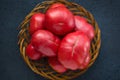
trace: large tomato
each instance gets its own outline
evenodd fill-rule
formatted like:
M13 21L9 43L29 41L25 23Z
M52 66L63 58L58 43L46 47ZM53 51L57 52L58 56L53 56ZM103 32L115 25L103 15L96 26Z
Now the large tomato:
M58 52L58 56L59 60L61 63L63 65L67 68L73 70L75 70L79 68L82 63L83 65L83 63L85 59L87 54L88 54L87 52L89 51L90 47L90 41L88 37L82 32L78 32L80 31L76 32L70 33L64 37L62 41Z
M41 13L37 13L33 15L30 20L30 34L32 34L36 31L40 29L43 29L44 27L45 15Z
M74 21L74 16L73 15L67 8L63 7L56 7L58 8L54 8L50 9L52 8L48 9L47 13L46 11L45 19L46 17L45 21L45 25L46 29L47 29L55 34L60 35L64 35L70 32L74 29L75 26Z
M35 48L36 50L40 52L46 56L56 56L57 52L60 42L59 38L54 35L50 32L46 30L39 30L37 31L32 35L31 42Z

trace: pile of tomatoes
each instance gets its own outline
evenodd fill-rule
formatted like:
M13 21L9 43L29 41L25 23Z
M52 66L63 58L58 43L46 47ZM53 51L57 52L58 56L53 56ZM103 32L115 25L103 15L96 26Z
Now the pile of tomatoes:
M71 11L63 4L59 3L54 3L56 4L51 5L45 14L38 12L40 13L36 13L31 17L30 22L29 33L30 31L31 38L30 42L26 48L26 55L32 60L39 60L46 57L48 60L49 65L57 72L59 73L63 73L67 71L68 70L75 70L79 69L81 70L87 68L91 58L90 52L89 54L90 46L91 42L94 37L94 29L92 25L87 22L86 18L85 18L81 16L73 15Z

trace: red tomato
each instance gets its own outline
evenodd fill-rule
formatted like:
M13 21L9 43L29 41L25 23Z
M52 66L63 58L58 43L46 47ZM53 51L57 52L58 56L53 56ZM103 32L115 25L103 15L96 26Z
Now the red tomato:
M58 61L57 57L49 57L48 60L49 65L57 72L59 73L63 73L66 72L67 69Z
M40 52L46 56L56 56L59 44L60 44L60 42L59 38L58 38L50 32L46 30L39 30L35 32L32 36L31 42L36 49L36 50Z
M51 5L49 9L60 7L67 7L63 4L59 3L54 3L56 4Z
M94 29L92 25L88 23L87 22L85 18L78 16L73 17L75 18L75 30L77 31L81 31L85 33L90 39L91 41L93 39L95 34L94 33Z
M40 29L43 29L44 25L45 17L45 15L41 13L37 13L33 15L30 20L30 33L31 35L36 31Z
M60 35L64 35L70 32L74 29L75 26L74 21L74 17L72 13L66 8L62 7L58 7L56 8L48 9L48 11L47 11L45 16L46 20L45 21L45 25L46 29L47 29L55 34Z
M37 60L41 58L42 54L40 52L36 51L32 44L29 44L26 49L26 55L32 60Z
M82 64L84 60L86 55L88 55L84 52L88 52L90 48L90 41L88 37L82 32L72 32L74 33L70 33L65 36L62 41L59 49L58 54L59 61L60 61L63 66L64 64L64 67L69 69L74 70L78 69L81 64Z

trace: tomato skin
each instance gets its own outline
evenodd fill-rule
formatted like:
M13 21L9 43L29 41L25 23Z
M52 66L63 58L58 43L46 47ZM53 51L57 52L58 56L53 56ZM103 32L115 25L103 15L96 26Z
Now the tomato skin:
M85 56L84 62L80 65L79 69L82 69L80 70L88 68L88 66L90 62L91 57L89 51L86 57Z
M57 72L59 73L63 73L66 72L67 69L58 61L57 57L49 57L48 60L49 65Z
M66 8L62 7L58 7L56 8L48 9L48 11L47 11L45 16L46 20L45 21L45 25L46 29L47 29L53 33L57 35L61 35L61 36L66 34L74 30L75 25L74 21L74 17L72 13Z
M91 41L93 39L95 35L93 26L90 24L86 22L88 21L84 18L80 16L74 16L75 20L75 31L81 31L85 33L90 39Z
M88 52L90 48L90 41L88 37L82 32L77 31L77 32L70 33L64 37L62 41L61 42L60 47L58 51L58 58L62 65L64 65L64 67L69 69L74 70L79 69L80 65L83 64L85 57L87 54L86 52Z
M52 5L51 5L49 9L60 7L66 7L64 4L60 3L56 3Z
M30 28L29 28L31 36L35 31L45 28L44 27L45 15L41 13L37 13L33 15L30 20Z
M60 42L59 38L58 38L50 32L46 30L39 30L37 31L32 35L31 42L36 49L36 50L40 52L46 56L51 56L49 57L53 56L56 56L58 49L58 47Z
M36 51L32 44L30 43L26 48L26 55L32 60L37 60L41 58L42 56L42 54L40 52Z

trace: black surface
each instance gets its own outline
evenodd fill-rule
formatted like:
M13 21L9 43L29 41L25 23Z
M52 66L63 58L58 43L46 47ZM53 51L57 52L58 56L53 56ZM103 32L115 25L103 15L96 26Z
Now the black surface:
M98 23L101 30L102 39L102 43L101 47L100 54L93 66L83 75L73 80L120 80L120 46L119 48L120 42L120 20L120 0L70 0L80 4L93 14ZM20 55L19 49L17 43L17 35L18 33L17 28L18 26L24 18L32 9L37 3L42 2L42 0L0 0L0 80L47 80L42 77L32 72L30 68L28 68L28 67L23 60Z

